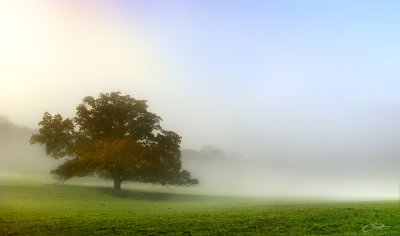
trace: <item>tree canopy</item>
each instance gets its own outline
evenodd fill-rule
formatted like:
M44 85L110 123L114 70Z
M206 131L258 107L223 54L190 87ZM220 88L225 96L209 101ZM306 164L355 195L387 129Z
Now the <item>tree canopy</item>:
M150 183L156 183L164 185L188 185L197 184L198 180L192 178L189 172L182 169L180 145L181 137L174 132L162 129L160 124L161 118L155 114L148 111L148 106L146 100L138 100L128 95L122 95L119 91L109 93L101 93L98 99L90 96L84 98L82 103L77 106L75 117L65 119L59 114L44 113L43 118L39 123L40 127L38 133L31 136L31 144L41 144L45 145L47 155L57 159L66 157L66 161L51 172L64 181L72 177L94 175L114 181L114 189L119 190L122 182L127 181Z

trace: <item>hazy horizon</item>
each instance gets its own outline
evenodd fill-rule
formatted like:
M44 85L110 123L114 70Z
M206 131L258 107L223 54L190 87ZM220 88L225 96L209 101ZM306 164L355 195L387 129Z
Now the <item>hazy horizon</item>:
M85 96L97 96L103 92L119 91L139 99L148 100L149 109L163 118L162 126L183 136L181 148L199 151L208 144L229 153L236 153L246 168L226 167L219 163L221 175L229 176L215 182L235 189L228 179L238 171L248 192L269 193L274 192L322 195L397 197L399 192L400 166L400 72L397 67L400 48L398 44L400 17L397 12L398 1L348 1L323 2L315 1L196 1L83 1L18 0L0 2L0 67L0 116L6 116L15 124L35 129L44 112L59 113L66 117L74 117L76 107ZM190 164L193 173L206 176L205 170ZM212 185L212 178L204 177L206 182Z

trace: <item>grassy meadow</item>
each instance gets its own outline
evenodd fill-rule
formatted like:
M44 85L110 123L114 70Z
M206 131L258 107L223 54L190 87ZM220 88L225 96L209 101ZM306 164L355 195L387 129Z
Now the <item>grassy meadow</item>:
M25 184L10 182L1 182L0 187L0 235L184 235L227 235L238 234L253 235L351 235L400 234L400 209L397 201L377 202L313 202L256 198L210 196L179 194L133 190L125 190L120 193L116 193L108 188L65 185Z

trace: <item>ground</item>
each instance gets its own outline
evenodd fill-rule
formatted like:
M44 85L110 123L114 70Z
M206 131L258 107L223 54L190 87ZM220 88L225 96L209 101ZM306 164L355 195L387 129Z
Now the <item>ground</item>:
M263 198L228 197L177 194L132 190L127 190L117 194L111 189L103 187L91 187L63 185L26 184L0 182L0 235L184 235L254 235L347 235L400 234L400 209L398 201L366 202L330 202L280 201Z

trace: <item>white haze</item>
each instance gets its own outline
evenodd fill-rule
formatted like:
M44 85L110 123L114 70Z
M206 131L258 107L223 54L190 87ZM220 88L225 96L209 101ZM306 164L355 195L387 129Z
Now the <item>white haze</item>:
M20 174L49 176L49 172L57 163L44 155L43 147L29 145L30 133L36 130L44 112L60 112L65 118L74 116L75 108L85 96L97 96L101 92L118 91L149 102L149 110L163 117L163 126L182 135L183 165L201 181L197 189L230 194L277 196L344 197L351 198L397 198L399 193L400 165L400 105L397 27L398 12L392 11L385 15L365 14L358 7L374 8L367 4L356 4L350 8L338 2L334 11L322 3L285 5L284 1L277 1L271 5L281 4L285 7L269 8L269 0L264 5L269 9L246 5L233 5L228 10L223 3L200 8L192 6L136 5L124 13L114 9L97 7L80 9L66 7L70 1L0 1L0 115L9 117L16 129L5 129L6 123L0 133L0 175ZM203 146L211 145L223 151L213 152ZM321 5L320 11L311 12L308 7ZM352 16L356 12L361 14L359 18ZM369 30L373 24L377 32ZM271 22L281 23L280 27Z
M263 158L250 158L234 152L228 152L212 146L205 146L198 150L190 149L182 149L182 155L183 167L191 172L194 177L200 179L200 184L188 190L203 194L239 195L246 196L326 198L331 199L392 199L398 197L398 167L400 163L397 158L394 143L386 143L388 151L379 150L371 143L370 147L362 146L370 154L364 158L357 158L357 149L334 148L338 151L329 153L319 148L309 149L309 157L305 158L305 148L301 153L299 149L282 151L279 156ZM35 130L14 124L3 117L0 121L0 179L7 180L34 180L49 183L59 182L50 175L50 170L54 169L62 161L56 161L45 155L43 146L29 146L29 137ZM92 184L106 186L111 185L111 183L91 178L75 178L69 183L80 184ZM290 158L290 152L297 152L296 158ZM135 185L125 184L126 187L135 187ZM319 156L326 159L315 158Z

